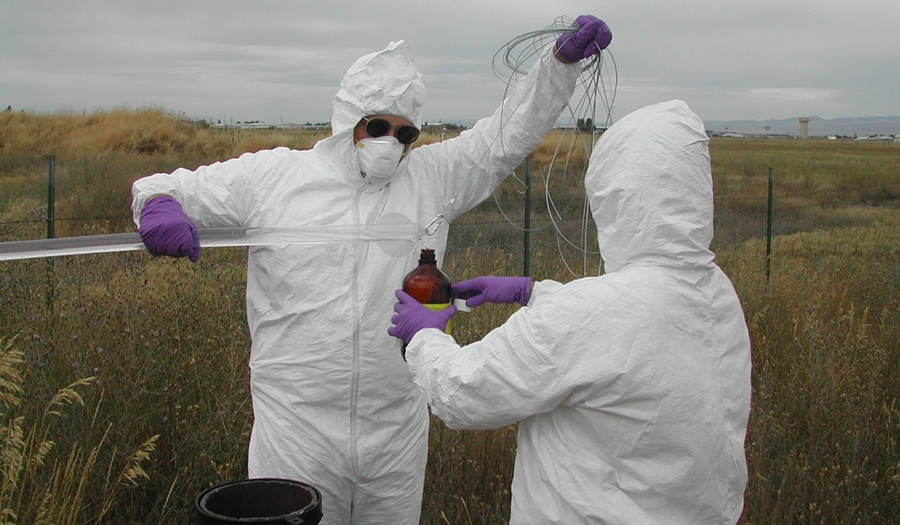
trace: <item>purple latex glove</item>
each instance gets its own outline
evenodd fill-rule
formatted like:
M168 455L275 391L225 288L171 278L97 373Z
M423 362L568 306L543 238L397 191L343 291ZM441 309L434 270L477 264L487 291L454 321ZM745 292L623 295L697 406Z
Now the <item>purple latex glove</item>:
M612 34L605 22L591 15L581 15L574 21L578 28L576 32L565 32L558 39L556 43L556 55L567 62L573 63L589 57L606 48L612 40Z
M394 305L394 310L396 314L390 319L394 326L388 328L388 333L403 340L405 344L409 343L418 331L427 328L435 328L445 332L447 323L456 312L456 307L452 305L442 310L434 310L428 309L402 290L397 290L395 294L399 302Z
M142 240L150 253L154 255L165 255L173 257L188 257L192 262L196 262L200 256L201 249L196 227L189 217L185 214L180 203L167 195L154 198L147 202L141 212L141 216L139 232Z
M466 305L470 307L477 307L487 302L498 303L518 303L523 306L527 304L530 297L533 280L529 277L507 277L481 276L473 279L451 284L451 296L461 298L466 298Z

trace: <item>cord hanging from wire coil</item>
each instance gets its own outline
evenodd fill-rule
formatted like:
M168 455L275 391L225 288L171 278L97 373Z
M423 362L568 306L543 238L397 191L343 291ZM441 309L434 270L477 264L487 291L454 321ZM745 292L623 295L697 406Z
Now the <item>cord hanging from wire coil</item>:
M530 231L554 227L559 256L569 272L575 277L587 274L587 255L600 253L587 247L593 230L587 199L583 191L583 182L589 158L598 135L597 115L601 116L601 130L611 126L613 119L613 108L617 87L617 68L611 52L606 48L581 63L581 72L576 87L576 92L566 109L565 117L569 122L563 124L550 161L540 170L550 224ZM501 80L507 83L507 90L522 76L528 72L536 59L563 34L576 32L578 27L569 17L560 16L547 28L522 34L511 40L497 51L492 62L493 73ZM578 238L564 230L564 222L569 221L577 194L582 199L577 207L580 229ZM564 252L566 247L572 248L582 255L581 273L574 271ZM496 205L506 221L519 230L526 230L511 220L494 193ZM525 183L513 174L514 179L524 193ZM572 194L572 180L579 190ZM559 195L553 196L554 188L558 188Z

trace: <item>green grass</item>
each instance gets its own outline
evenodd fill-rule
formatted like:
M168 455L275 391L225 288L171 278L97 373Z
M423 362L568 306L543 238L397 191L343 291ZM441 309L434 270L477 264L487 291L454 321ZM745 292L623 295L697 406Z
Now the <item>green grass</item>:
M900 353L900 172L900 146L840 141L720 140L710 143L716 184L716 259L736 284L752 334L754 395L747 449L750 477L742 523L900 523ZM57 516L78 506L76 523L188 523L193 497L216 482L246 477L245 457L252 420L247 369L249 346L244 307L245 257L241 249L206 250L198 263L153 258L141 252L55 258L51 267L43 260L0 262L0 345L8 355L0 379L3 484L13 479L9 437L16 429L54 443L14 498L0 499L0 512L16 512L14 523L35 523L41 508L36 494L52 494ZM188 125L156 111L78 116L0 115L0 242L45 236L46 153L56 154L58 236L130 231L130 181L148 173L207 163L250 150L282 144L304 149L319 137L277 130L225 131ZM422 523L435 524L504 523L508 518L516 427L487 432L450 431L436 419L432 423ZM521 274L524 232L508 224L491 200L456 221L443 268L455 281L484 274ZM598 271L599 260L559 241L551 227L531 232L531 275L565 281ZM558 204L567 237L582 242L583 189L578 173L579 157L567 175L554 171L550 192ZM490 306L454 319L454 334L463 343L476 340L503 321L515 307ZM549 224L541 176L551 163L552 138L534 155L534 220L537 227ZM767 168L775 172L775 216L770 278L765 277ZM510 179L496 192L506 214L522 226L522 186ZM44 417L61 390L75 392L80 400ZM587 246L596 244L593 222L587 222Z

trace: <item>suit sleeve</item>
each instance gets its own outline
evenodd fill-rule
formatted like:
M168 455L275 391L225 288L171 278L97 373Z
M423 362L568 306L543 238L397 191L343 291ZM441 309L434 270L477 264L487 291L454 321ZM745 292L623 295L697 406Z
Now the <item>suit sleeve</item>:
M452 429L488 429L502 427L536 414L548 412L560 405L575 388L577 377L567 372L572 363L566 355L566 337L571 316L564 313L553 296L560 285L541 286L537 283L530 302L535 305L520 309L505 323L491 332L480 341L461 348L450 335L435 329L422 330L413 339L406 349L406 357L415 382L421 388L433 412Z
M417 176L423 176L432 182L423 186L436 192L435 197L445 206L452 203L443 214L450 220L467 211L490 196L493 191L524 159L543 139L552 128L571 98L580 70L579 64L564 64L554 57L552 49L548 48L526 76L509 89L501 105L492 116L480 120L473 127L456 138L418 148L415 163L410 166Z
M170 173L159 173L136 180L132 187L132 207L134 223L139 227L141 210L148 200L157 195L169 195L179 202L188 216L200 227L236 227L243 226L254 203L253 181L279 165L279 159L289 151L285 147L280 149L244 154L237 158L200 167L195 170L180 168Z

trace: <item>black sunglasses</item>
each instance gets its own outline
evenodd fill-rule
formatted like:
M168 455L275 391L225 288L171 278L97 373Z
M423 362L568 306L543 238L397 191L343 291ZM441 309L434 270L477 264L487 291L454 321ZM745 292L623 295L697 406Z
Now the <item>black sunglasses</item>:
M382 118L373 118L363 117L366 122L366 133L370 136L376 138L386 135L393 129L395 129L394 134L395 138L402 144L409 145L416 141L419 136L419 131L416 127L409 125L394 126L386 120Z

